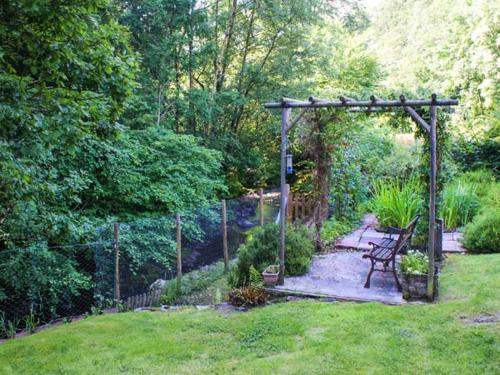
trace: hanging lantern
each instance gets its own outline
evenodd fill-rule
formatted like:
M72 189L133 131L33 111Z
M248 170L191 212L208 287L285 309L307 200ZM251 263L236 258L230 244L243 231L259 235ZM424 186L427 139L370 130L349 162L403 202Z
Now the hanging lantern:
M291 175L293 173L293 169L292 154L287 154L286 157L286 171L287 175Z

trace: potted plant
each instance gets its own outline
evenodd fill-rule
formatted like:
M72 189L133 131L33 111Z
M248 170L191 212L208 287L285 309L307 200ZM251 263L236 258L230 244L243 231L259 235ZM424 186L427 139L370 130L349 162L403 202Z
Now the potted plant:
M402 276L403 298L407 300L419 300L427 298L428 270L428 256L418 251L409 250L407 254L403 256L400 264ZM437 290L438 275L436 271L434 278L434 294Z
M279 275L279 267L276 265L269 265L262 273L264 284L270 286L274 286L277 284Z

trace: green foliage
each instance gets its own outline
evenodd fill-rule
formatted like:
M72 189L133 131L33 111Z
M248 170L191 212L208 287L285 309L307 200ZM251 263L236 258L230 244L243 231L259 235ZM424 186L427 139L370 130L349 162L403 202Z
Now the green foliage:
M279 226L274 224L270 224L255 229L249 236L246 242L240 246L237 252L236 276L232 275L232 285L241 286L248 285L250 282L249 270L252 265L260 274L267 266L278 263L279 235ZM301 226L288 226L286 236L286 250L285 269L287 275L301 275L308 271L312 258L314 247L306 228Z
M459 96L461 110L452 116L456 134L466 134L469 139L496 123L499 94L498 80L496 62L499 56L499 50L496 45L500 12L494 1L484 0L473 2L465 0L438 0L432 1L418 0L410 2L386 0L378 3L371 15L372 23L363 36L368 49L388 72L383 85L395 91L406 90L415 91L426 96L433 92ZM438 21L430 25L427 18L428 14ZM436 36L444 27L447 31L446 35Z
M428 270L428 256L421 252L417 251L409 250L407 254L402 257L400 264L401 272L405 274L427 274Z
M496 253L500 252L500 206L485 207L481 213L474 217L471 223L466 226L464 236L464 246L470 251L476 253Z
M263 287L263 279L261 273L258 272L252 264L249 269L249 280L248 285L251 286L259 288Z
M19 325L19 321L18 319L14 319L6 322L5 331L7 337L9 338L13 338L16 336L18 329Z
M398 179L392 181L376 180L373 184L373 197L369 205L370 209L376 214L379 224L384 227L391 226L399 228L403 228L418 214L422 208L422 187L416 176L411 176L409 179L403 182Z
M162 297L162 303L169 304L182 302L185 297L195 292L201 291L207 288L223 276L225 271L223 262L217 262L217 263L203 267L198 270L192 271L183 275L181 281L180 290L178 286L176 279L169 280L166 284L164 288L165 291Z
M322 240L329 244L334 243L337 238L341 236L350 232L353 228L352 223L347 221L339 221L332 217L323 223L321 231L321 236Z
M405 180L417 172L420 160L419 153L419 149L417 145L410 145L394 143L391 151L378 160L378 164L371 174L373 176L389 179L393 179L398 178L402 180Z
M245 286L231 290L228 297L231 304L235 306L241 307L252 307L264 304L268 298L267 294L263 288L253 285Z
M471 220L477 209L477 201L476 184L459 181L445 186L443 193L442 202L440 206L439 217L443 217L445 228L450 229L454 229L465 225Z
M43 319L49 319L63 315L70 308L75 305L83 292L91 290L93 284L90 276L79 268L73 254L64 254L60 252L48 249L46 245L38 244L23 250L9 252L2 255L2 261L0 265L0 288L6 290L7 298L1 302L3 306L16 305L18 311L24 310L26 314L35 310Z
M496 136L489 138L488 134L482 139L475 139L471 140L467 139L458 139L452 144L451 153L453 157L461 166L465 170L480 168L485 168L493 170L498 174L499 172L498 167L500 164L500 157L498 151L500 148L500 136L497 134Z
M499 188L499 185L495 176L493 172L489 170L485 169L476 169L478 170L469 171L465 173L458 178L459 182L472 184L476 187L476 191L479 201L479 205L483 207L494 203L495 190Z
M25 318L24 320L25 326L25 330L30 334L34 333L36 328L40 322L40 321L36 316L32 308L29 313Z

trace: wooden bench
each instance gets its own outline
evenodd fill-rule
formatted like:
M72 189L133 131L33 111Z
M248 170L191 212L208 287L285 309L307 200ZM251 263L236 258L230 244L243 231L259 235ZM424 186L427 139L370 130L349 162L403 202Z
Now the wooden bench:
M364 286L366 288L370 288L370 279L374 271L385 272L392 272L394 276L397 285L398 291L402 290L395 267L396 255L409 244L420 215L417 215L405 228L401 229L390 227L389 230L389 236L374 242L368 242L373 247L369 254L365 254L361 257L364 259L370 259L371 263L371 267ZM377 269L376 266L378 262L384 267L381 269ZM394 235L398 235L397 239L392 236Z

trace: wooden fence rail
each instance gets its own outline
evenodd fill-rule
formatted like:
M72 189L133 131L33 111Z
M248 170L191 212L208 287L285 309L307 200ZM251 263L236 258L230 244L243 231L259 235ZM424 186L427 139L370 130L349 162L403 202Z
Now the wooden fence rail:
M161 296L163 292L161 288L158 288L145 293L129 297L128 297L123 306L123 309L126 311L135 309L141 307L151 307L157 305L159 305Z
M314 207L314 201L310 199L304 195L290 192L288 198L288 207L287 213L288 221L292 223L295 222L303 222L310 218L313 213Z

